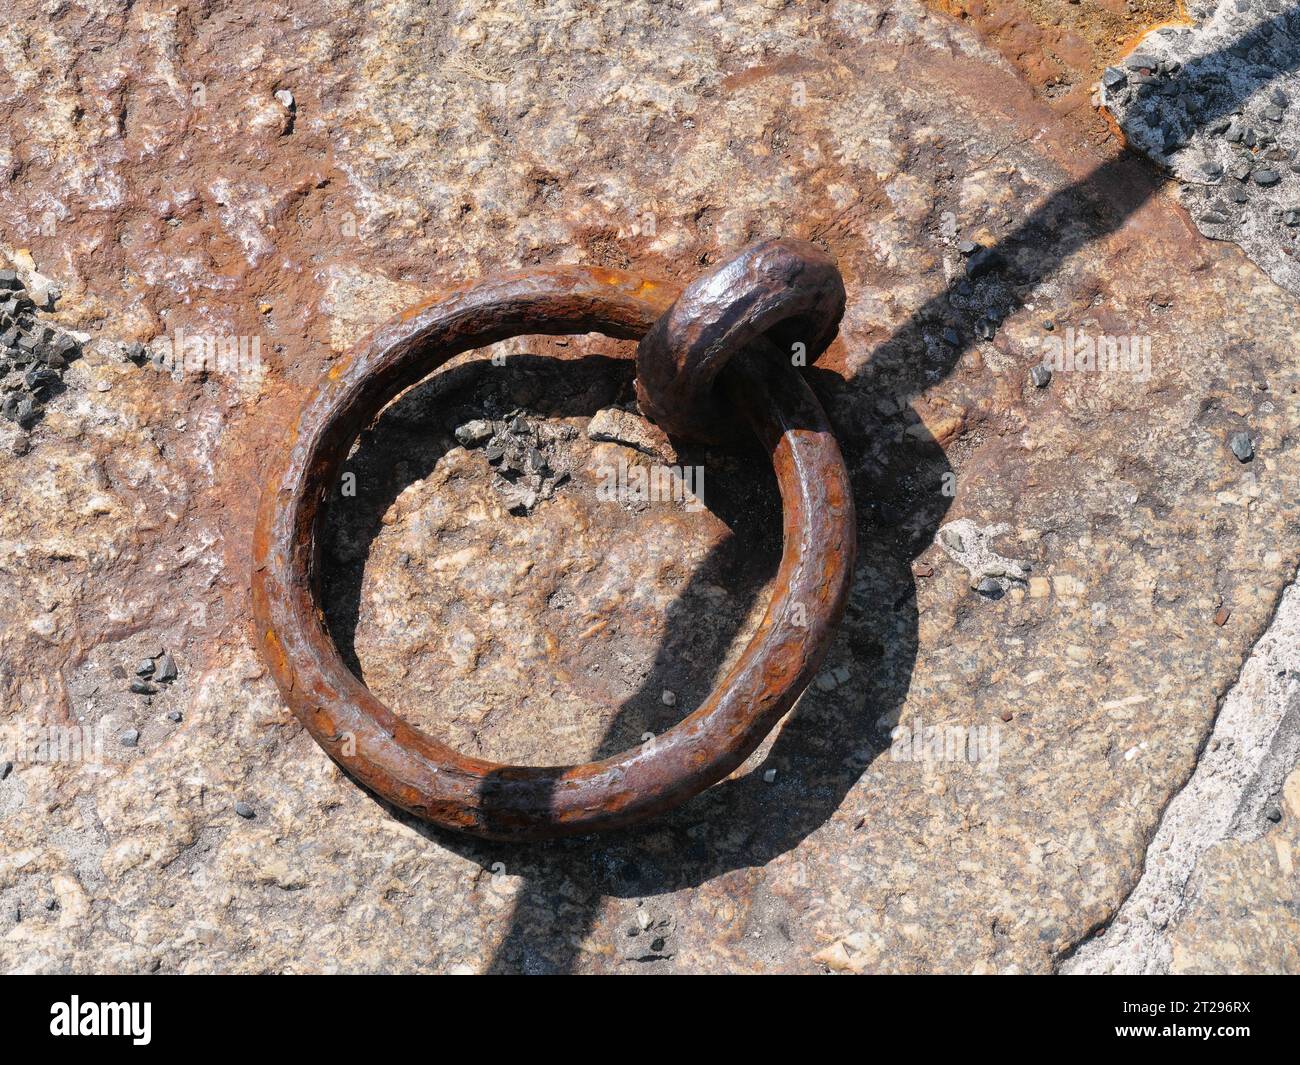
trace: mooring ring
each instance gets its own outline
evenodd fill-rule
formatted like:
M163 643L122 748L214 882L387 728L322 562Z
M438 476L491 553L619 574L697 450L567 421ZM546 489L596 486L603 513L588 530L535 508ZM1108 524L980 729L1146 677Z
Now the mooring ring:
M618 755L576 766L537 767L502 765L460 754L404 721L386 706L348 669L328 633L321 606L318 539L323 503L337 489L342 465L354 440L391 400L456 354L518 335L599 332L619 339L640 339L676 297L677 289L615 271L566 266L486 282L404 312L321 378L303 403L261 497L253 547L252 600L258 643L284 700L321 747L355 779L391 803L443 828L495 839L535 839L587 833L631 824L676 806L736 770L794 703L820 666L847 599L855 544L852 496L842 456L816 397L788 362L733 364L725 385L771 456L782 499L784 546L773 595L761 625L740 658L700 707L665 733Z

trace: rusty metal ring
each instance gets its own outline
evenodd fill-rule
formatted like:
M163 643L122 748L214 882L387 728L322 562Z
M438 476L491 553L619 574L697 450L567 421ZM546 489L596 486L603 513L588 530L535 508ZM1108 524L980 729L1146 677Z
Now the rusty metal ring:
M691 283L640 342L637 354L637 394L642 410L669 433L682 438L719 444L737 433L732 412L716 403L713 385L730 359L742 350L763 346L765 359L773 356L770 346L755 344L761 340L775 343L788 362L801 353L799 364L812 364L834 338L845 308L846 293L836 261L817 245L784 237L754 244ZM802 353L790 351L795 344L803 344Z
M596 332L633 340L647 332L677 292L620 272L572 267L544 270L491 281L406 311L323 377L306 398L262 494L253 544L252 601L258 644L285 701L322 748L361 784L408 812L445 828L497 839L534 839L586 833L625 825L670 809L736 770L802 693L826 652L846 600L855 546L850 483L839 450L815 396L789 365L746 365L728 376L728 386L771 455L783 502L784 547L773 597L759 629L735 665L700 707L664 734L622 754L584 765L553 767L508 766L462 755L406 723L375 697L345 665L326 628L319 601L318 535L323 504L335 490L349 446L389 401L454 355L516 335Z

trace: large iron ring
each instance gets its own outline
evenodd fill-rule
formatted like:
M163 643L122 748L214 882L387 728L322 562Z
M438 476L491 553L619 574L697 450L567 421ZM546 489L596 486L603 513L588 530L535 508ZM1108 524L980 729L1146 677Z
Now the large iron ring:
M493 839L536 839L593 832L630 824L676 806L735 771L801 695L827 651L847 597L854 551L853 507L847 471L821 406L788 360L735 360L719 380L728 404L742 411L771 458L782 497L784 544L775 590L762 623L741 657L701 706L666 733L613 757L576 766L542 767L502 765L459 754L393 714L347 667L330 637L321 611L318 538L323 504L337 491L341 466L357 436L393 398L458 353L518 335L599 332L615 338L639 339L660 319L677 294L674 288L615 271L568 267L539 270L486 282L406 311L323 376L304 401L262 494L254 538L252 588L257 640L285 702L324 750L360 783L396 805L436 825Z

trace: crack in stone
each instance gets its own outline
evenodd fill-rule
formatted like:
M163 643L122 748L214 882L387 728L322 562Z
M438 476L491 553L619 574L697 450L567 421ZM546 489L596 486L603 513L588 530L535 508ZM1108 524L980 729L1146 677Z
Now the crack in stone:
M1142 871L1136 884L1109 920L1100 923L1060 956L1056 968L1061 974L1168 973L1172 958L1171 936L1185 909L1187 887L1201 859L1213 845L1230 840L1248 841L1261 835L1266 827L1264 812L1300 756L1300 582L1293 580L1285 590L1266 629L1247 656L1238 677L1228 691L1192 774L1167 806L1146 849Z

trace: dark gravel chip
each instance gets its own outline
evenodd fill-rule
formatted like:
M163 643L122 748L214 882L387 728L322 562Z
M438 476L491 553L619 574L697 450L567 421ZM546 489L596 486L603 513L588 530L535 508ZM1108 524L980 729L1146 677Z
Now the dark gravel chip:
M1160 61L1150 54L1139 53L1135 53L1125 58L1123 62L1125 67L1130 70L1153 70L1157 68Z
M976 590L983 596L990 599L1000 599L1004 593L1002 586L997 580L991 577L985 577L979 583Z
M175 680L179 674L173 658L169 653L164 652L159 660L156 672L153 679L159 682L170 682Z
M152 695L157 693L158 689L153 685L141 680L131 682L129 690L133 693L143 695Z
M1031 368L1029 375L1030 380L1034 387L1039 388L1044 388L1049 384L1052 378L1052 371L1049 367L1040 364Z
M1278 171L1270 169L1260 169L1253 172L1252 177L1256 184L1266 188L1277 184L1282 177Z
M1242 431L1237 431L1230 436L1228 442L1230 448L1239 461L1243 463L1250 462L1254 456L1254 445L1249 433Z
M242 818L251 819L255 817L255 812L252 806L242 800L235 803L234 810L236 814Z
M29 390L37 392L50 387L61 380L60 374L47 366L43 366L28 371L24 376L24 383Z
M0 764L0 781L6 780L12 771L13 767L12 761L5 761Z
M120 734L119 740L122 745L129 748L133 748L138 745L140 734L138 730L134 729L128 729Z

